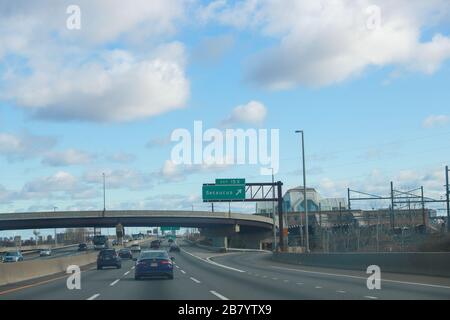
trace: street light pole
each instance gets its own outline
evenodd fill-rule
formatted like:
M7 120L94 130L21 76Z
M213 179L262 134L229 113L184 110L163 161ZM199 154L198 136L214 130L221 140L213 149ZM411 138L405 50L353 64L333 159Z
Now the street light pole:
M305 157L304 136L304 131L302 130L297 130L296 133L301 133L302 141L302 150L303 170L303 186L304 196L305 222L306 226L305 230L306 238L306 252L308 253L310 252L309 239L309 233L308 204L307 199L306 180ZM300 219L301 217L301 211L300 213Z
M105 173L101 174L103 175L103 201L104 199L103 203L104 205L103 210L103 214L105 213L106 209L106 193L105 178Z

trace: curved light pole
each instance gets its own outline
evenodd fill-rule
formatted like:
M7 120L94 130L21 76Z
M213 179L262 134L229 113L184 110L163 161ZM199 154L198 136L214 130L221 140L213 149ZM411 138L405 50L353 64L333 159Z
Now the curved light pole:
M303 169L303 184L304 200L305 218L306 230L305 228L306 240L306 252L308 253L310 252L309 239L309 232L308 211L307 195L306 184L306 177L305 162L305 158L304 137L304 131L302 130L298 130L294 132L297 133L301 133L302 149ZM301 217L301 212L300 214L300 219ZM302 228L302 226L299 227Z

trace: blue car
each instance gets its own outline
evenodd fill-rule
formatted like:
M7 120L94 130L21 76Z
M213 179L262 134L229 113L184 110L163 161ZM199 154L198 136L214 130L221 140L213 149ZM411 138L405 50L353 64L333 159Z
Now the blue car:
M170 279L174 279L173 272L173 263L172 261L174 258L169 257L167 251L161 250L153 250L149 251L142 251L139 257L136 261L135 272L135 280L139 280L146 277L166 277Z

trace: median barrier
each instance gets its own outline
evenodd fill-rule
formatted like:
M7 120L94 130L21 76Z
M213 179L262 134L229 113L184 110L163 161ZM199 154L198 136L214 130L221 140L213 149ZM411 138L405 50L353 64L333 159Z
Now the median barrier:
M3 285L24 281L59 273L66 271L68 266L72 265L76 265L80 267L96 262L98 252L93 252L89 253L81 254L73 256L50 259L42 260L36 260L24 261L13 263L0 263L0 286Z
M362 270L366 271L368 266L373 265L379 266L382 272L401 273L410 274L450 277L450 252L440 252L432 253L428 252L416 253L330 253L327 254L323 253L298 254L294 253L278 253L273 254L272 259L279 262L300 265L330 268L356 270Z

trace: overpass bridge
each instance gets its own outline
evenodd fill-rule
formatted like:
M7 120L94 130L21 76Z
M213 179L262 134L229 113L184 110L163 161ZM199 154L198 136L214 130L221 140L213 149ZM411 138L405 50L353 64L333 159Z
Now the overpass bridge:
M214 245L221 247L226 247L235 243L251 248L259 248L263 239L270 239L273 226L273 222L271 218L256 215L218 212L190 211L129 210L120 210L116 211L82 211L48 212L8 213L0 214L0 230L15 230L38 229L95 227L99 228L113 228L120 223L125 227L175 227L198 228L204 236L211 238Z
M162 227L166 226L196 228L210 228L239 225L242 230L254 231L267 230L272 230L272 219L256 215L231 213L195 211L126 210L125 210L118 211L82 211L48 212L10 213L0 214L0 230L48 229L53 228L76 228L87 227L110 228L114 227L120 223L126 227Z

